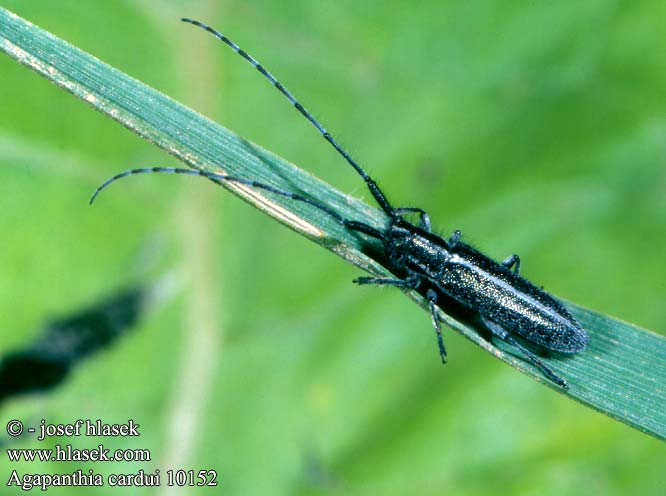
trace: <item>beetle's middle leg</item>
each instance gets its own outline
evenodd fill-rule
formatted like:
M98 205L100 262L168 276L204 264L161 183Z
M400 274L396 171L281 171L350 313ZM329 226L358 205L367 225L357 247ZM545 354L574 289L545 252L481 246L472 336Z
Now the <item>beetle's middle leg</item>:
M519 274L520 268L520 258L518 255L514 254L504 260L502 263L505 267L509 269L514 268L514 272L515 274Z
M558 376L534 354L515 340L508 331L498 324L482 316L482 320L485 325L491 332L495 336L496 336L520 351L531 364L537 368L549 379L563 388L568 389L567 382Z
M419 227L430 233L431 231L430 217L423 209L416 207L404 207L400 208L394 208L393 212L397 214L410 213L419 213Z
M407 276L404 280L388 278L362 277L357 278L353 282L360 285L368 284L385 285L389 285L398 287L402 289L418 289L421 283L422 279L418 274L412 273ZM428 289L426 295L429 305L433 327L434 327L436 332L439 351L443 363L447 363L447 355L442 336L441 328L436 306L437 300L437 294L433 289Z
M460 230L456 230L448 239L447 242L449 246L450 249L456 248L455 247L461 238L462 234Z

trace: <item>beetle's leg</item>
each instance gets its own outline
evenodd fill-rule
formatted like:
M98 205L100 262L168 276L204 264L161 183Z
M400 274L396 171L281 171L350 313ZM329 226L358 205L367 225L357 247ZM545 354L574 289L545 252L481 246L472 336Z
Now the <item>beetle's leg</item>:
M552 381L563 388L568 390L568 385L566 381L558 376L535 355L520 344L515 339L509 335L508 337L504 339L507 343L515 347L524 354L528 361L544 373L544 375Z
M460 230L456 230L449 238L447 242L450 248L454 248L459 241L462 236L462 234Z
M502 262L502 266L503 265L509 269L514 268L514 272L515 274L519 274L520 268L520 258L518 255L514 254L507 258Z
M433 325L436 331L438 346L440 355L443 363L447 363L447 355L443 341L442 335L441 328L438 315L436 306L437 300L437 294L434 290L430 289L426 292L426 296L429 302L431 317Z
M354 278L353 282L360 285L374 284L377 285L389 285L403 288L409 288L408 284L405 280L388 278L374 277L359 277L355 279Z
M354 283L361 285L373 284L380 285L389 285L398 287L404 289L417 289L421 282L421 278L414 274L410 274L404 279L387 278L379 277L360 277L353 280Z
M397 214L412 213L419 213L419 227L430 233L431 231L430 217L423 209L416 207L403 207L393 209L393 212Z
M491 332L491 333L504 341L508 344L518 349L532 365L539 369L545 376L558 385L568 390L567 382L558 376L535 355L530 351L519 343L502 327L498 324L482 316L482 319L485 325Z
M410 274L404 280L388 278L362 277L357 278L353 282L360 285L368 284L387 285L395 286L404 289L417 289L421 282L421 278L416 274ZM428 299L432 322L436 332L439 351L443 363L447 363L447 355L443 341L436 305L437 301L437 295L434 290L429 289L426 294L426 298Z

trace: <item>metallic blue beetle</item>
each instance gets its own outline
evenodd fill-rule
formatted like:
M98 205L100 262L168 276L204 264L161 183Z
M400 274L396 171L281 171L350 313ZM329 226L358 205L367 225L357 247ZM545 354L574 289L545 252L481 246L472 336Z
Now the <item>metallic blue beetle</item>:
M133 174L164 172L203 176L217 182L235 182L307 203L328 214L348 229L359 232L379 240L383 247L387 268L397 277L393 278L360 277L353 282L360 284L390 285L417 291L427 298L442 360L447 362L436 305L448 298L477 313L490 332L517 349L536 367L553 382L566 388L567 382L559 377L533 353L515 339L516 335L547 350L564 353L576 353L584 350L589 337L577 321L561 303L545 291L519 275L520 259L516 254L498 263L462 241L459 230L446 240L431 232L429 216L420 208L393 208L376 183L277 79L253 58L227 37L199 21L184 18L183 21L205 29L230 47L245 59L270 81L356 171L362 177L376 201L390 219L389 227L383 232L367 224L345 218L324 204L305 196L278 189L266 184L242 178L196 170L159 167L136 169L123 172L107 180L95 192L90 200L91 204L100 191L116 180ZM405 219L403 214L418 213L420 218L418 227Z

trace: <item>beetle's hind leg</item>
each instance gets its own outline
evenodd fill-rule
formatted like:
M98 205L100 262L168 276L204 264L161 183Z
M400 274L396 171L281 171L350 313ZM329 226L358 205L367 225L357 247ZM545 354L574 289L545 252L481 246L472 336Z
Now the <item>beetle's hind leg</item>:
M520 268L520 258L518 255L514 254L506 258L502 263L502 265L509 269L514 268L514 272L515 274L519 274Z
M491 332L491 333L504 341L508 344L518 349L530 363L540 370L547 378L565 389L568 389L567 382L558 376L534 354L514 339L511 334L498 324L482 316L482 319L485 325Z

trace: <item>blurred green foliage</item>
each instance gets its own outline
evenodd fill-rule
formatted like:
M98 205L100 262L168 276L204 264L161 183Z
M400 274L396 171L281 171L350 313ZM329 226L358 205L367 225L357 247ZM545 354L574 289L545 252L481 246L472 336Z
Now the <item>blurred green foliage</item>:
M180 291L159 305L139 329L113 349L81 366L66 385L48 397L20 400L4 407L3 417L67 422L80 417L122 422L131 417L142 425L140 441L119 439L116 447L149 447L156 467L217 468L226 494L488 494L659 494L666 484L661 443L550 392L447 332L450 364L441 368L427 317L398 292L354 288L349 282L359 272L206 182L172 177L136 178L111 192L93 210L86 207L88 196L101 180L126 167L173 164L173 160L9 59L1 57L0 208L5 242L0 249L1 350L10 350L31 339L45 318L87 303L119 285L168 273ZM525 274L562 297L655 330L666 329L663 309L666 212L666 43L662 28L666 5L655 1L626 6L613 2L423 2L390 7L380 2L185 2L167 1L46 4L13 0L2 5L300 165L342 189L368 198L360 182L280 96L233 54L176 21L183 15L200 18L224 31L276 73L375 174L396 204L417 204L427 209L443 234L457 228L494 257L520 253ZM96 472L135 472L145 464L96 465ZM78 464L25 465L31 472L76 470Z

